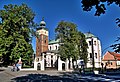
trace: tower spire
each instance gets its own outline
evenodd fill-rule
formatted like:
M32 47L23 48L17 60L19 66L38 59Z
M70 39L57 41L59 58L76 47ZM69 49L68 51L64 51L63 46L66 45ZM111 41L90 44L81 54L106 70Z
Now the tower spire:
M44 21L44 17L42 17L42 21Z

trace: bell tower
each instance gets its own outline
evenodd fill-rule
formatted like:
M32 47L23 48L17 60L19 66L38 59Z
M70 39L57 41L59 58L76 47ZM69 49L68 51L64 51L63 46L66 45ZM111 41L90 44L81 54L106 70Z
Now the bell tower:
M46 24L43 17L42 20L40 23L40 27L38 29L37 27L37 32L36 45L36 57L40 56L41 54L42 53L48 51L48 31L46 27Z

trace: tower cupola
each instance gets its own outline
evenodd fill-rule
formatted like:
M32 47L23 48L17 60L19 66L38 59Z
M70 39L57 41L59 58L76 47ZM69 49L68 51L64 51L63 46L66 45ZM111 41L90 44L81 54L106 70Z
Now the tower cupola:
M40 23L40 28L45 28L46 26L46 24L44 20L44 17L43 17Z

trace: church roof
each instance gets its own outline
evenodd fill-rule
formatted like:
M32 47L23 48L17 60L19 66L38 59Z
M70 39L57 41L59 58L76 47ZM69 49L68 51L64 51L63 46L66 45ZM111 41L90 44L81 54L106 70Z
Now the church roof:
M120 53L110 52L110 51L107 51L103 57L103 61L108 61L108 60L119 60L120 61ZM114 59L111 56L114 56ZM110 55L112 55L110 56Z
M40 26L36 29L39 30L43 29L48 31L47 27L46 29L46 24L44 20L44 19L43 17L40 23Z
M88 38L92 38L90 37L97 38L97 37L90 32L86 32L88 33L84 33L85 37Z
M44 17L43 17L40 23L40 26L45 26L46 24L44 20Z
M118 53L107 51L112 55L118 60L120 60L120 54Z
M42 20L40 23L40 25L46 25L45 21Z
M99 38L97 37L90 32L86 32L88 33L84 33L85 37L88 38L93 38L91 37L95 38ZM59 43L60 40L58 38L57 40L53 39L55 40L51 40L50 39L49 44L54 44Z
M59 43L59 39L55 40L51 40L50 39L49 44L52 44Z

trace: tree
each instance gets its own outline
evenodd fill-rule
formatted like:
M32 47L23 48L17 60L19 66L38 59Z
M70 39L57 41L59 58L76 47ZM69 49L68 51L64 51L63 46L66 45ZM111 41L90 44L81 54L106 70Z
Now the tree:
M74 23L62 21L60 22L59 23L56 29L55 30L56 34L56 38L61 40L60 41L59 53L62 59L65 60L67 58L69 59L71 57L74 59L72 60L77 60L79 58L86 60L87 59L86 54L87 56L87 46L86 48L87 44L86 46L87 43L86 43L84 34L78 31L77 29L77 25L74 24ZM84 49L82 49L83 47ZM85 50L85 53L84 51Z
M0 20L1 18L0 27L0 55L2 58L4 64L7 65L17 62L17 60L21 57L23 62L26 62L26 65L29 61L29 64L32 60L31 58L33 54L33 51L31 43L32 37L35 32L34 33L35 28L35 24L33 20L35 15L31 9L25 4L19 5L21 6L15 5L10 4L8 5L4 5L4 10L0 10Z
M77 48L80 48L80 53L79 51L80 58L84 60L85 64L87 63L88 59L87 60L88 55L87 51L88 45L86 41L85 35L83 33L79 32L78 33L80 34L78 34L80 38L79 42L81 42L76 44L80 47Z
M106 5L109 6L114 3L120 7L120 1L119 0L83 0L81 2L82 3L82 7L84 11L91 11L91 9L93 9L95 6L96 12L95 12L95 16L100 16L101 14L105 14L106 11L106 7L105 7ZM106 4L107 3L107 4Z
M106 7L106 6L110 6L111 4L115 4L119 6L120 8L120 1L118 0L83 0L81 1L83 10L88 12L89 11L93 10L91 9L96 9L95 14L93 15L98 16L102 15L100 14L105 14L107 8ZM116 18L116 22L119 27L120 27L120 18Z
M105 14L107 8L106 7L106 6L110 6L111 4L115 4L120 7L120 1L118 0L83 0L81 1L83 10L89 12L87 11L91 11L93 8L96 9L95 14L95 16L100 16L101 14ZM120 43L115 44L111 45L111 46L115 51L116 52L120 52ZM116 23L120 28L120 18L116 18ZM120 39L120 37L117 37L119 38L115 41L119 41Z

